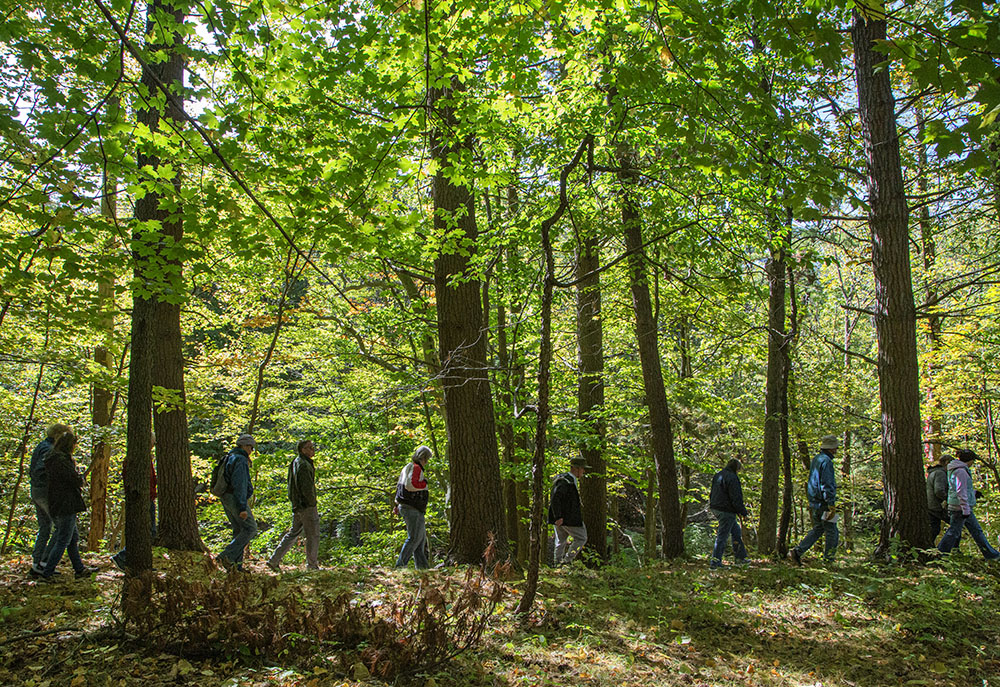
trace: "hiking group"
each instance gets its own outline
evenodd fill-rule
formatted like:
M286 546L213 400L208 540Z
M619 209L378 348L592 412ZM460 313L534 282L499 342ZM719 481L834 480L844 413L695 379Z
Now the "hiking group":
M87 509L82 490L85 482L73 458L79 440L67 425L53 423L30 457L30 492L38 524L29 575L43 582L53 581L63 555L67 553L77 578L89 577L97 569L84 564L80 556L77 514ZM986 559L1000 559L1000 552L989 543L973 512L978 495L968 466L979 457L971 450L959 449L952 460L943 457L928 469L926 484L929 521L936 537L944 523L947 528L937 547L943 554L952 551L966 529ZM215 560L228 571L242 571L246 546L259 534L252 508L254 491L251 468L256 442L251 434L242 434L213 470L211 492L218 496L233 536ZM319 528L314 441L300 440L287 472L287 496L292 510L292 525L283 533L265 565L278 574L285 555L304 536L307 569L319 570ZM836 475L833 462L840 444L836 435L823 436L818 453L812 461L806 486L811 528L802 540L787 553L794 565L802 565L802 557L822 537L824 541L823 561L832 562L839 542ZM393 512L402 518L407 534L394 566L405 567L412 560L417 569L427 569L431 563L425 513L429 499L427 466L434 452L421 444L400 473L396 485ZM555 529L554 561L557 566L573 562L587 541L579 483L590 467L583 458L570 459L569 470L553 478L546 520ZM713 570L721 567L729 544L736 564L747 565L748 556L742 533L742 522L748 515L740 481L741 462L733 457L712 479L709 506L719 524L708 563ZM154 539L156 532L156 473L151 458L149 523ZM110 558L123 571L128 561L125 548Z

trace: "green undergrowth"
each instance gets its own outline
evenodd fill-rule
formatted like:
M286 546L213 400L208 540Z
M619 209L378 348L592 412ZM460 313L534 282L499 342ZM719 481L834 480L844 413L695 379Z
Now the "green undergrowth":
M962 555L929 566L885 567L852 556L829 568L756 561L749 567L709 571L703 560L591 569L578 565L543 572L537 601L527 619L513 615L524 582L514 579L497 588L483 581L474 570L443 568L425 574L366 566L344 567L313 573L293 570L276 577L255 566L253 575L228 576L200 556L160 556L156 559L158 585L149 602L153 607L169 596L174 607L151 609L142 628L120 626L122 575L106 567L92 580L38 586L27 578L25 558L9 558L0 563L0 682L31 687L150 684L303 686L374 684L438 686L588 685L614 687L633 685L1000 685L1000 613L993 601L1000 590L1000 566ZM496 590L497 606L487 604L487 591ZM472 624L478 618L485 622L480 636Z

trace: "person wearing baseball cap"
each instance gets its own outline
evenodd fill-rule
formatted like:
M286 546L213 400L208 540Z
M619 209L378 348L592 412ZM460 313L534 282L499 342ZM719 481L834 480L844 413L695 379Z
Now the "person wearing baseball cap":
M807 551L823 536L825 540L824 559L827 563L832 562L839 542L839 533L835 508L836 482L833 458L841 443L836 435L826 435L821 438L820 451L811 463L809 477L807 484L807 495L812 523L812 528L798 545L789 551L788 556L795 565L801 565L801 555Z
M243 553L246 546L258 533L257 525L249 506L254 491L250 473L251 456L255 449L256 443L253 436L249 434L242 434L237 439L235 448L227 456L224 470L228 487L220 498L223 507L233 531L233 539L216 559L227 571L242 570Z

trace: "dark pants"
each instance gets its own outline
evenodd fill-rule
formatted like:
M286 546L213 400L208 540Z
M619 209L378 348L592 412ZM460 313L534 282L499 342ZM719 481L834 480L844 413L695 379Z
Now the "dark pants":
M47 559L47 554L50 550L50 537L52 529L52 519L49 514L48 509L47 498L44 493L38 493L32 488L31 497L35 508L38 530L33 548L32 557L33 569L41 571Z
M734 513L712 509L718 521L718 529L709 567L716 568L721 566L728 541L731 537L734 559L739 564L746 563L747 553L742 537L740 524L737 515Z
M821 536L825 539L824 558L828 563L833 560L839 541L839 530L835 521L823 521L822 517L826 509L822 508L816 509L810 508L812 528L801 542L795 548L800 555L810 549L818 540Z

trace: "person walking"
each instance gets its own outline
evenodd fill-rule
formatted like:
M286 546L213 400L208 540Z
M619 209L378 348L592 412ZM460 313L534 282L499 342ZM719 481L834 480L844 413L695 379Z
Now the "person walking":
M825 540L824 560L828 563L833 561L839 539L839 533L835 508L836 488L835 472L832 461L840 444L837 435L827 435L821 438L820 451L812 461L807 486L807 495L812 524L812 528L798 545L789 551L789 557L796 566L801 565L801 555L806 552L823 536Z
M32 553L32 565L29 575L36 579L42 575L51 537L52 521L48 506L48 480L44 462L45 458L52 449L56 441L65 433L71 431L66 424L56 423L47 427L46 436L33 450L30 461L29 468L30 497L34 506L38 528Z
M928 466L925 485L928 513L928 519L932 533L932 542L939 535L943 524L946 528L950 523L950 517L947 511L948 483L947 469L948 457L942 453L938 458L937 462Z
M243 434L238 437L236 445L228 455L224 468L224 473L228 487L220 498L225 513L233 531L233 539L216 559L227 571L242 570L243 557L245 548L258 532L258 528L249 504L254 492L250 473L251 455L255 451L256 442L251 434Z
M938 545L938 550L943 553L949 553L960 541L963 528L968 530L973 540L979 548L984 558L994 560L1000 558L1000 552L989 543L973 512L976 501L976 494L969 465L980 457L971 449L960 449L956 451L955 458L947 466L948 484L947 506L950 518L949 526Z
M410 463L401 471L397 484L394 512L402 517L406 526L407 536L394 567L405 567L412 558L417 569L425 569L429 567L427 548L426 525L425 515L429 497L425 468L432 455L430 447L422 445L415 450Z
M314 441L304 440L297 444L297 456L289 465L287 482L288 488L288 497L292 507L293 516L291 526L283 535L274 551L266 563L269 569L277 573L281 572L280 564L287 552L301 535L305 535L306 556L307 566L309 570L318 570L319 520L315 483L315 473L314 460L315 450Z
M740 461L734 458L729 461L726 466L713 477L710 495L710 508L718 520L718 529L710 561L710 569L721 568L727 542L731 536L734 559L737 564L744 566L747 562L747 551L742 538L741 525L739 519L747 516L740 479L738 473L742 466Z
M582 515L582 507L579 492L579 480L590 467L584 458L573 458L570 462L570 470L557 476L553 482L548 513L548 522L555 527L555 565L571 564L587 541L587 531Z
M44 460L46 474L48 479L47 490L48 511L54 528L41 575L41 581L49 582L54 578L55 570L63 555L67 551L77 579L90 577L97 569L84 565L79 552L79 535L77 525L77 513L86 511L86 503L82 494L84 480L77 469L73 454L77 446L77 436L70 431L65 431L56 441Z

